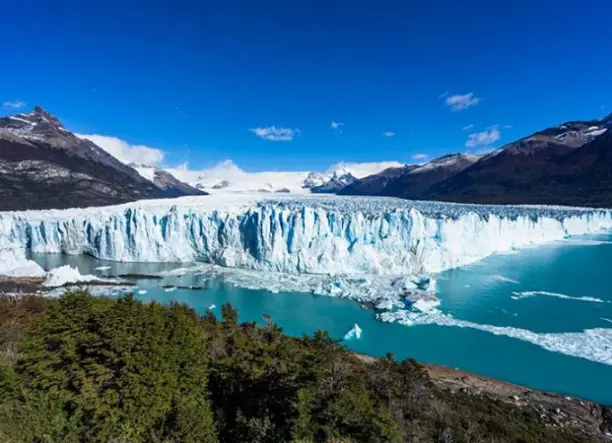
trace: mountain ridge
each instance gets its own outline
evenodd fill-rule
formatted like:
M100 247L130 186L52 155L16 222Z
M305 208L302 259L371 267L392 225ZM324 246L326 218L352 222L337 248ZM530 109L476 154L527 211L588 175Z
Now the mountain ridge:
M539 131L505 145L479 158L469 154L455 154L442 156L418 167L392 169L361 179L339 191L340 195L372 195L466 203L495 204L546 204L580 206L612 206L612 114L596 120L571 121ZM453 156L456 161L452 164L447 163Z
M59 209L73 207L102 206L150 198L162 198L170 196L167 192L144 178L134 169L124 164L92 142L78 137L66 129L56 117L37 105L32 112L0 117L0 210L41 209Z

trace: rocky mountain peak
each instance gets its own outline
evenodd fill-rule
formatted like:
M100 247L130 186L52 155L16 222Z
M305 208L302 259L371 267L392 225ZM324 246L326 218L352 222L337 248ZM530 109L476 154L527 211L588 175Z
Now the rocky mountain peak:
M33 113L42 117L49 119L57 120L52 114L45 110L41 107L41 106L37 105L34 108Z
M47 136L51 136L55 135L64 136L69 133L57 118L50 113L39 106L35 106L33 112L17 114L0 118L0 131L5 134L9 134L35 140L40 140Z
M326 181L325 177L321 173L315 172L310 172L304 181L302 187L305 189L311 189L311 188L323 185Z

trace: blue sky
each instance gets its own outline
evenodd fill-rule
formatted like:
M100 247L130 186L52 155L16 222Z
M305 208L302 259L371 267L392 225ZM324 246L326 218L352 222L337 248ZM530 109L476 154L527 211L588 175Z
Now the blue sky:
M165 151L164 164L174 165L188 160L191 167L206 167L229 157L246 170L283 169L324 169L334 162L396 160L409 163L415 154L435 155L498 146L542 128L568 120L594 118L612 112L611 6L608 1L546 1L542 0L484 1L286 1L109 1L101 2L35 0L3 4L3 43L0 50L0 100L3 114L13 112L12 103L39 104L58 116L73 132L112 136Z

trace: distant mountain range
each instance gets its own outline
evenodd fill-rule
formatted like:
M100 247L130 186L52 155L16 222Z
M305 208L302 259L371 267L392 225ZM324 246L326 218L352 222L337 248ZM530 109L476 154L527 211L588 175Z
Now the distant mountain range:
M390 168L377 174L355 181L338 193L345 195L368 195L391 196L413 199L417 198L432 186L451 177L477 162L481 157L467 154L450 154L433 160L422 165L409 165L399 168Z
M354 180L379 172L390 166L401 166L400 162L344 163L339 163L330 167L326 172L300 171L278 171L246 172L229 159L212 168L202 171L193 171L179 168L165 169L177 178L197 188L211 193L228 192L286 192L306 194L311 193L336 193Z
M177 197L189 195L206 195L207 193L202 190L180 181L170 173L163 169L145 165L138 165L133 163L129 165L134 169L144 178L152 183L163 191L166 197Z
M465 154L453 154L442 157L420 166L410 165L400 168L392 168L356 181L338 192L344 195L368 195L391 196L413 199L476 203L505 204L544 204L612 207L612 130L612 115L597 120L568 122L536 133L506 145L482 157Z
M71 133L54 116L37 106L32 112L0 118L0 210L15 210L99 206L152 198L164 198L224 192L336 193L342 195L392 196L410 199L501 204L550 204L612 207L612 130L612 115L597 120L568 122L536 133L511 143L483 156L461 153L446 155L424 164L402 165L396 162L364 163L339 163L323 173L303 171L287 172L276 171L247 173L230 161L223 162L214 168L202 171L191 171L186 168L160 168L144 165L123 163L91 141Z
M313 193L337 193L358 180L349 169L340 165L332 174L328 179L317 185L310 187L310 191Z
M33 112L0 118L0 210L18 210L96 206L120 203L149 198L160 198L191 194L205 194L201 191L192 189L187 185L165 177L163 173L155 176L153 180L144 177L133 168L124 164L90 141L79 138L68 131L54 116L37 106Z

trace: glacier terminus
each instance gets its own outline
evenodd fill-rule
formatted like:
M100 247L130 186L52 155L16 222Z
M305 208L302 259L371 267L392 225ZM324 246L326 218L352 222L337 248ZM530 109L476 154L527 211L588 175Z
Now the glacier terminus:
M49 210L0 213L0 244L6 247L49 253L88 254L101 259L129 262L204 262L224 267L295 274L370 275L409 275L435 273L471 263L493 254L531 245L561 240L569 236L603 232L612 229L612 214L609 210L539 206L489 206L410 201L390 198L324 196L267 196L238 194L234 195L191 197L163 200L147 200L115 206L62 210Z

